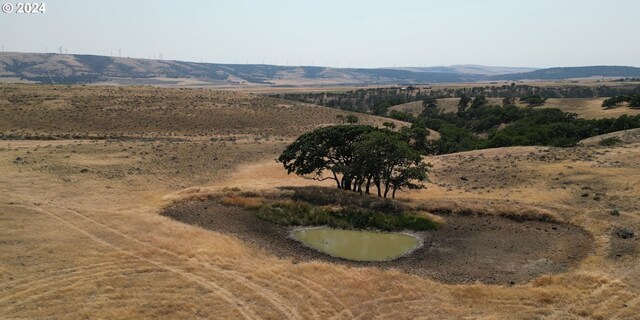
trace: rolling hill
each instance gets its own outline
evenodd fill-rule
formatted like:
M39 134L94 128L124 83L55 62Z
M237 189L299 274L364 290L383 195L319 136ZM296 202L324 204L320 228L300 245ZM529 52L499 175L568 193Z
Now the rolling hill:
M16 84L1 84L0 90L0 139L34 139L51 140L69 138L122 139L126 138L205 139L225 137L246 138L269 138L295 137L318 127L342 123L341 118L351 113L341 110L230 91L174 88L140 87L34 85ZM360 123L379 126L390 119L358 113ZM397 121L398 128L404 124Z
M544 69L521 73L517 73L501 75L490 76L489 80L557 80L577 78L602 77L640 77L640 68L624 66L587 66L585 67L561 67Z
M396 69L418 72L437 72L444 73L465 74L480 75L484 76L503 75L517 73L524 73L538 70L538 68L514 67L487 66L479 65L454 65L452 66L428 67L414 67L398 68Z
M224 86L263 85L287 87L302 86L420 84L469 82L503 80L557 80L575 78L602 77L640 77L640 68L616 66L599 66L543 69L481 66L477 65L459 65L446 67L366 68L332 68L312 66L285 66L258 64L230 64L200 63L183 61L142 59L77 54L31 53L6 52L0 54L0 82L31 82L51 84L68 84L89 83L182 86Z
M470 82L480 80L482 75L442 72L415 72L407 70L385 69L341 69L310 66L282 66L258 64L225 64L201 63L167 60L158 60L112 57L91 55L44 54L30 53L2 53L0 57L0 81L27 81L54 84L67 84L109 82L124 84L161 84L204 85L232 85L255 84L288 86L301 85L350 85L416 83L447 82Z

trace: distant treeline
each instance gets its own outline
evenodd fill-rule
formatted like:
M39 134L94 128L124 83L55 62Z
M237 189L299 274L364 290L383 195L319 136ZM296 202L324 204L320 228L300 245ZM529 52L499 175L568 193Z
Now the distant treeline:
M640 94L640 85L602 86L593 87L587 86L571 86L541 87L525 85L517 85L513 82L511 85L462 88L429 89L409 87L403 88L398 87L362 89L344 92L304 93L294 93L274 94L270 96L290 100L310 103L328 107L381 115L386 114L389 107L407 102L420 101L430 98L458 98L464 96L474 97L478 96L502 98L516 98L538 96L544 99L551 98L588 98Z
M628 103L630 108L636 109L640 108L640 94L636 94L634 95L624 95L614 96L610 98L603 101L602 106L603 108L608 109L618 106L624 102Z
M563 112L559 109L551 108L521 108L511 104L512 99L503 99L503 105L491 105L482 95L470 100L463 101L465 105L460 105L457 112L443 112L438 108L436 99L426 99L423 103L423 112L417 117L396 111L391 113L393 117L406 121L412 122L410 130L416 132L421 129L429 128L439 131L441 138L424 145L423 152L429 154L444 154L479 149L514 146L546 146L567 147L576 145L580 140L590 137L607 133L629 129L640 128L640 115L633 116L623 115L617 118L590 120L578 118L576 114Z

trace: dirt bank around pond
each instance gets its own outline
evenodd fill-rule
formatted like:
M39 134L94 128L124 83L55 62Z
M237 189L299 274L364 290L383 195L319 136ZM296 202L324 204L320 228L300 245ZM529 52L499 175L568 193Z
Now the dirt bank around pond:
M424 240L424 245L409 255L392 261L380 262L355 262L332 257L305 246L289 237L290 228L280 226L258 219L253 211L222 205L217 198L176 203L166 208L162 214L182 222L217 232L233 235L254 246L261 248L281 258L289 258L299 262L315 260L358 267L396 268L405 272L431 278L447 283L464 283L479 282L493 284L510 284L523 283L542 275L564 272L588 255L593 247L593 237L588 233L575 225L538 221L525 221L519 222L498 216L486 215L445 215L446 224L436 231L413 232Z

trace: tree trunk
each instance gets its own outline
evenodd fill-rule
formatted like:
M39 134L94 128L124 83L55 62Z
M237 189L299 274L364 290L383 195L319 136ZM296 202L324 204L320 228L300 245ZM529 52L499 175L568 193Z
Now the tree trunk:
M371 178L369 178L371 177L367 178L367 184L366 182L365 192L366 194L370 194L370 188Z
M389 182L386 182L385 185L384 198L387 198L388 193L390 189L389 186Z
M351 186L352 187L350 178L345 177L343 180L343 189L346 190L351 190Z
M342 186L341 185L340 181L337 176L335 172L332 172L338 188L341 189Z

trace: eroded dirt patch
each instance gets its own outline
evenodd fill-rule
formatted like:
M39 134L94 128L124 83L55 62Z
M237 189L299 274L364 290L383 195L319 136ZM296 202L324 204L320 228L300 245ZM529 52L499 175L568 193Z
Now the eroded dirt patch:
M397 268L409 273L424 276L448 283L464 283L477 282L496 284L511 284L522 283L542 275L563 272L584 258L593 249L593 240L590 234L578 227L568 224L534 221L517 222L503 217L487 215L482 216L453 214L445 216L447 223L437 231L419 232L414 233L424 239L425 245L408 256L386 262L353 262L332 257L309 248L288 237L289 228L278 226L258 219L253 211L223 205L216 199L190 201L174 204L166 208L162 214L185 223L199 226L214 231L235 236L254 246L261 248L281 258L291 258L295 262L317 260L359 267L372 266L383 268Z

